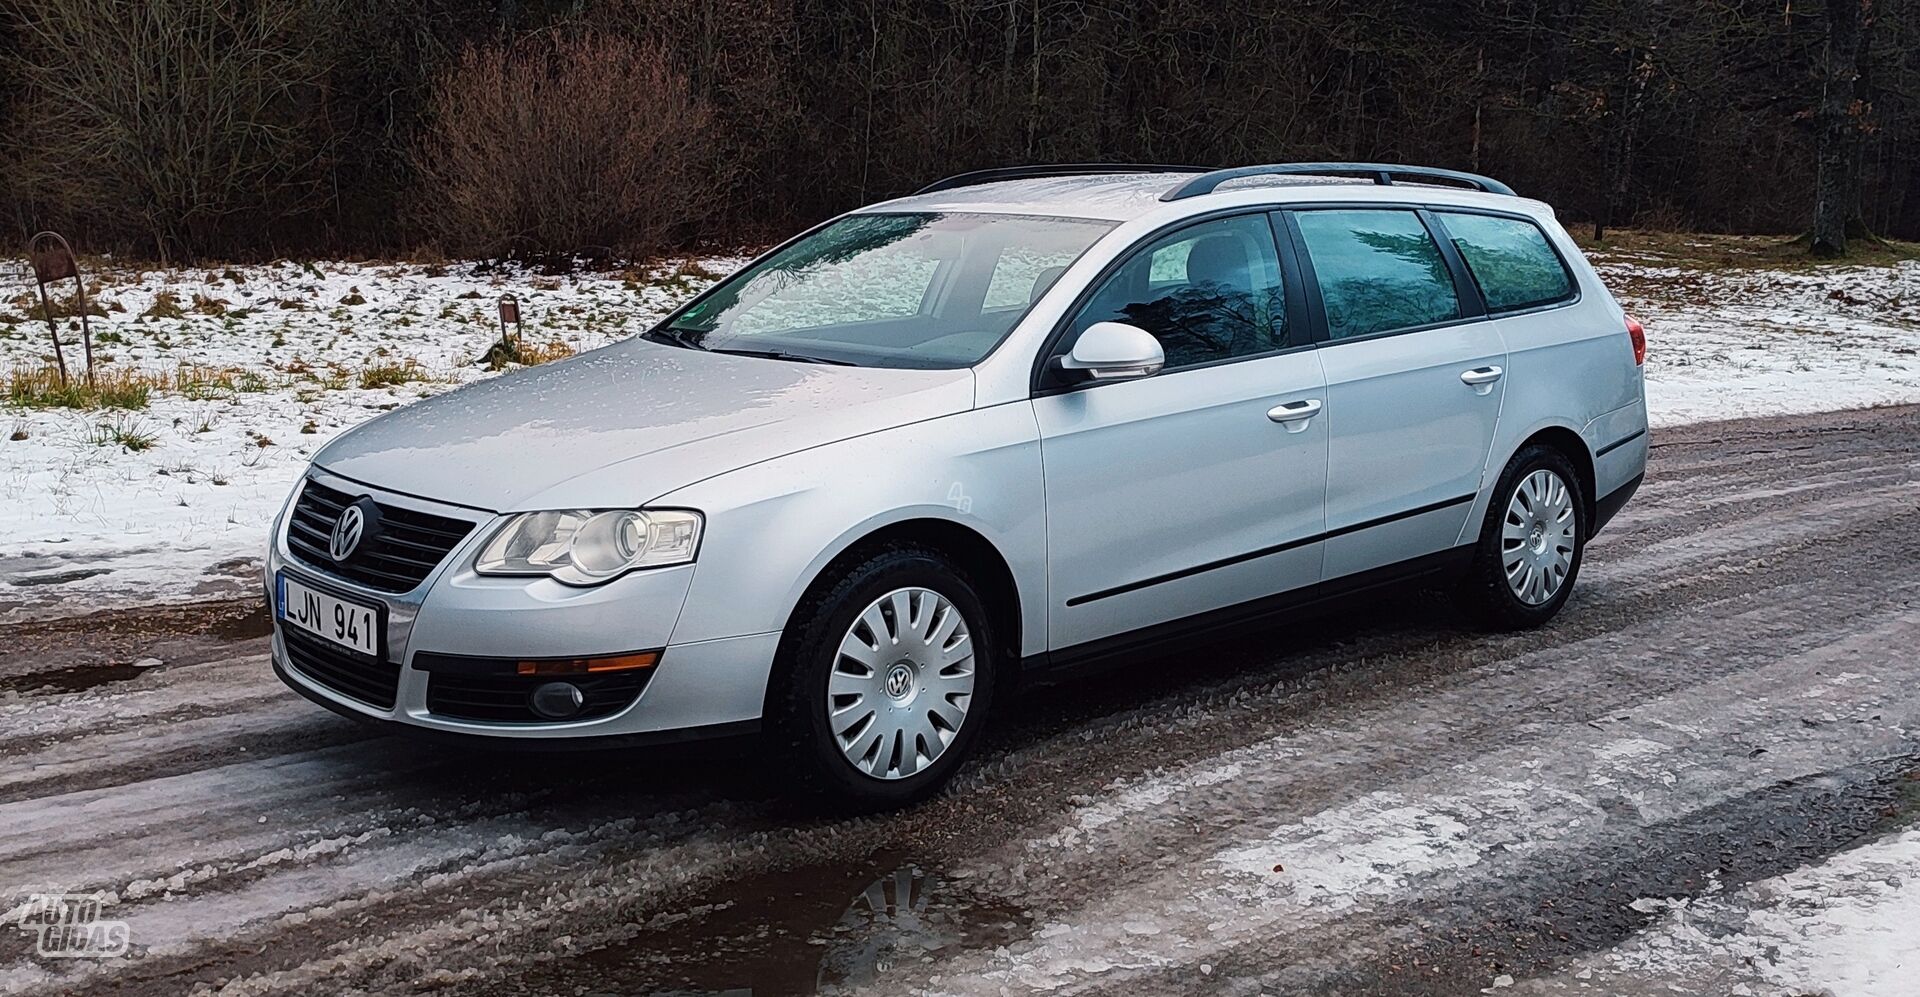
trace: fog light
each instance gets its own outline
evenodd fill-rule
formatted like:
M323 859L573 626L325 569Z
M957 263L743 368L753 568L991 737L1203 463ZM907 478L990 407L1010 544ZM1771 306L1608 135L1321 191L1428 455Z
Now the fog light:
M568 682L549 682L537 686L530 695L529 702L532 711L542 717L555 720L566 719L577 714L583 706L584 697L580 689Z

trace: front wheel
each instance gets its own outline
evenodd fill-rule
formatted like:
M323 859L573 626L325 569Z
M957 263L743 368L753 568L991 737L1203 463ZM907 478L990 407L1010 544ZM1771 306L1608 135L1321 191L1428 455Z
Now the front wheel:
M1586 510L1577 489L1579 479L1570 461L1558 450L1534 444L1515 455L1502 474L1485 517L1469 570L1456 589L1457 600L1468 614L1490 630L1520 630L1542 625L1557 613L1571 593L1580 568L1586 532Z
M821 582L796 613L783 644L770 715L778 744L804 781L843 801L866 806L899 806L928 797L950 778L977 740L994 688L996 635L972 580L935 550L904 543L878 547Z

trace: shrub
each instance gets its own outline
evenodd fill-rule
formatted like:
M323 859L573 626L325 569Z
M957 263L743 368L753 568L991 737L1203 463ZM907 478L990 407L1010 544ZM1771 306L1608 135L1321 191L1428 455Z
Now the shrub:
M471 49L438 83L428 105L430 123L415 151L420 225L439 246L454 252L493 255L556 253L644 255L657 250L675 230L704 212L703 197L694 188L700 165L697 152L710 115L659 47L625 38L590 35Z
M256 250L278 224L322 205L330 135L322 104L328 57L322 49L338 27L337 0L141 0L14 0L12 21L19 34L20 99L15 134L34 138L9 165L18 190L31 191L52 220L75 221L87 230L141 238L162 256L222 250Z

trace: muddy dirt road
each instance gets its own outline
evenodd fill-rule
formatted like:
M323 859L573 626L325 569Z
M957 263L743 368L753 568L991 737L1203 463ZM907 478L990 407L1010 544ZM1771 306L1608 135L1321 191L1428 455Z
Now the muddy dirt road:
M1479 993L1484 987L1543 993L1790 992L1822 985L1722 945L1661 943L1677 907L1713 905L1733 931L1764 885L1814 868L1843 879L1851 850L1901 838L1920 796L1920 407L1712 425L1661 432L1641 495L1592 548L1575 600L1549 629L1494 639L1461 630L1441 598L1416 592L1146 661L1080 686L1025 695L951 793L908 814L834 819L782 801L748 758L651 752L515 757L375 737L281 689L270 673L251 607L233 603L0 629L0 901L51 890L106 893L105 917L127 922L133 952L119 959L42 959L31 935L0 924L0 994L221 992L680 993Z

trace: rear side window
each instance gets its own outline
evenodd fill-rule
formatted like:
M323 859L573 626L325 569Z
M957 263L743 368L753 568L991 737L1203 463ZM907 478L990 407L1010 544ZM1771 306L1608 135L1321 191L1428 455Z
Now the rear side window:
M1475 279L1490 312L1519 310L1566 300L1573 295L1573 283L1563 263L1538 226L1527 220L1467 213L1439 212L1442 222Z
M1325 309L1329 336L1336 340L1432 324L1458 318L1462 312L1450 271L1422 220L1411 210L1381 209L1327 209L1296 212L1295 217L1313 266Z

